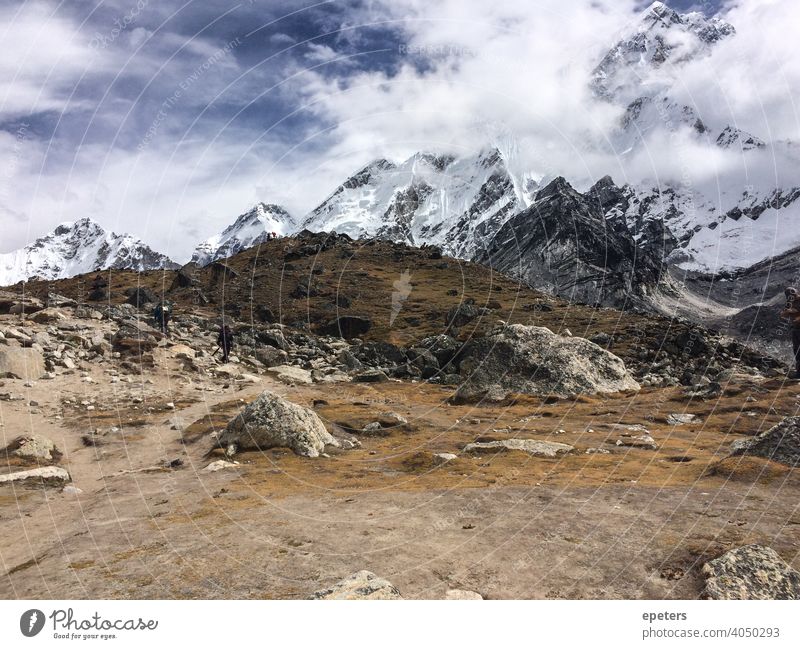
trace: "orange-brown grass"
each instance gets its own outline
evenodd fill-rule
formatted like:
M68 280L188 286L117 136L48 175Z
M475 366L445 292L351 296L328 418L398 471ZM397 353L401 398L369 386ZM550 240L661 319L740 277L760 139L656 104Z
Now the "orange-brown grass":
M520 394L512 406L475 407L446 405L451 390L427 384L389 383L371 386L351 385L325 395L326 404L315 409L330 428L336 422L347 422L352 431L392 410L409 419L409 425L393 428L388 436L358 436L363 447L352 451L332 452L331 457L311 461L283 448L239 454L241 480L234 484L245 495L231 506L249 507L260 499L309 492L333 492L347 498L365 490L426 490L548 485L578 487L629 484L658 487L683 486L696 484L721 485L732 476L721 472L719 461L727 455L731 443L743 435L752 436L776 423L792 409L800 388L794 384L762 394L746 408L765 412L757 417L741 416L741 394L688 408L679 388L646 389L636 395L619 395L554 401ZM554 459L533 457L518 451L478 455L462 454L463 446L477 440L508 439L513 437L554 441L574 445L576 452ZM659 446L656 451L615 445L616 439L625 439L619 425L642 424L648 428ZM668 413L699 412L703 420L695 424L672 426L666 423ZM438 466L433 460L434 452L458 453L459 459ZM598 446L612 451L607 454L585 452ZM768 467L770 477L781 475L778 468ZM797 481L796 471L791 471L783 479ZM315 394L307 393L304 405L311 405Z

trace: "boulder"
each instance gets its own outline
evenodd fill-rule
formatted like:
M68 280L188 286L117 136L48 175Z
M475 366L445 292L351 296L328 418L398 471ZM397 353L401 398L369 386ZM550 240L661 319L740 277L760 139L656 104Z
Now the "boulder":
M367 370L359 373L352 377L354 382L369 383L374 383L385 382L389 380L387 375L381 370L376 369L374 370Z
M55 308L45 308L44 310L38 311L31 316L31 320L39 324L50 324L67 319L67 316L63 313Z
M447 313L445 317L445 327L448 329L457 329L464 326L480 316L490 312L486 309L477 307L472 304L461 304L451 308Z
M697 415L688 413L672 413L667 416L666 421L670 426L683 425L693 423L698 423L700 420Z
M372 367L380 367L389 368L404 364L406 360L406 354L402 349L390 343L379 341L371 341L354 346L351 350L354 356L363 364Z
M703 593L705 598L719 600L800 600L800 573L788 566L772 548L759 545L747 545L730 551L720 557L705 564L701 571L707 582Z
M139 286L130 288L125 291L126 298L126 303L127 303L137 308L142 308L145 304L152 303L157 303L159 300L158 296L150 289L146 287Z
M487 442L477 442L466 445L463 450L467 453L497 452L511 450L523 451L537 457L548 457L552 458L572 452L574 447L561 443L536 440L512 439Z
M197 267L195 263L191 263L177 270L172 283L170 287L170 291L182 288L188 288L197 285L196 272L197 274Z
M444 368L447 365L454 359L460 347L460 343L450 336L445 334L434 335L421 340L417 346L426 349L436 357L440 367Z
M269 346L258 348L255 352L255 358L267 367L272 367L286 364L289 359L287 352L277 348Z
M65 469L55 466L48 466L2 475L0 475L0 485L13 484L20 484L26 486L60 486L71 480L69 473Z
M58 459L61 455L53 441L43 436L35 435L24 435L18 437L9 444L3 451L5 454L29 460L42 460L51 461L54 459Z
M196 356L196 350L190 346L185 344L175 344L170 347L170 351L172 355L176 358L187 360L194 359Z
M224 460L217 460L207 465L202 471L208 473L212 473L220 471L229 468L235 468L239 466L239 464L235 462L231 462Z
M454 394L450 397L449 402L453 405L463 405L468 404L487 405L500 404L506 401L508 396L506 391L497 384L482 386L464 384L459 386Z
M653 437L646 433L641 435L636 435L624 434L616 440L615 445L619 447L637 448L651 450L658 450L658 446Z
M756 456L793 467L800 467L800 417L794 416L784 418L780 423L752 438L734 442L731 448L731 456L743 455Z
M566 397L577 394L609 393L636 390L640 387L619 357L583 338L560 336L543 327L516 324L495 329L486 336L467 342L460 354L460 370L465 390L483 390L497 385L506 390L528 394Z
M449 589L445 595L445 600L483 600L483 597L479 593L472 591L460 589Z
M398 600L402 598L399 592L391 583L369 571L361 570L338 582L333 586L323 590L317 591L309 598L315 600Z
M28 295L17 294L5 291L0 291L0 314L11 314L15 315L33 313L42 309L44 305L41 300Z
M219 437L219 444L229 449L229 454L238 450L262 450L277 447L289 448L299 455L307 457L317 457L323 452L326 445L338 446L337 442L326 429L322 421L312 410L290 402L271 392L265 391L235 418L228 425Z
M163 334L148 326L141 323L136 324L131 323L122 325L113 336L111 342L114 350L123 353L132 353L147 352L158 346L159 340L163 338Z
M269 372L275 373L278 380L288 385L295 384L311 384L313 380L311 372L299 367L288 365L278 365L269 368Z
M4 346L0 348L0 378L18 378L26 381L39 380L45 373L45 366L43 354L33 348L23 347Z
M340 315L323 327L322 333L326 335L335 336L347 339L359 337L366 333L371 329L372 323L371 319L365 316L351 315Z

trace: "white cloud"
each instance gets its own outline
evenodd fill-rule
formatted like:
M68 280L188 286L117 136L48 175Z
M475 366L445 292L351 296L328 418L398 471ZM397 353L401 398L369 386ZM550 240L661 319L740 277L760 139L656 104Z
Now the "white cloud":
M358 57L348 67L324 65L338 56L331 45L298 46L294 65L274 62L247 70L234 53L220 60L186 93L143 152L134 150L159 106L190 73L224 44L210 38L195 38L138 24L108 47L94 51L88 46L94 29L57 15L44 3L26 3L20 11L0 8L0 28L23 58L0 58L0 117L8 119L47 109L59 112L96 107L68 97L80 78L96 82L101 96L119 71L118 85L150 82L157 104L134 103L138 91L110 95L94 121L112 127L107 138L96 138L65 152L63 144L0 133L0 156L16 160L13 172L0 177L0 218L5 228L3 248L18 247L62 221L91 215L107 227L136 234L164 252L185 260L196 241L215 233L259 199L283 204L298 216L312 209L351 172L375 157L403 158L419 150L470 151L489 142L514 153L514 164L543 176L563 175L579 184L609 173L618 181L691 175L701 183L731 167L731 157L700 146L684 132L672 137L657 132L637 155L618 156L608 151L606 139L620 117L620 108L592 101L587 87L590 71L634 14L636 0L511 0L499 3L481 0L376 0L346 17L348 30L342 38L352 47L362 26L394 24L403 36L400 69L360 71ZM800 59L793 48L792 27L800 23L800 5L784 1L750 0L729 8L726 16L737 28L737 37L719 44L711 58L692 64L682 71L675 91L708 122L733 123L765 139L798 138L794 96L800 80ZM304 124L292 143L280 138L270 115L260 125L230 123L201 110L218 98L245 107L275 82L299 75L276 89L291 111L316 118L317 128ZM267 39L279 47L304 40L279 31ZM115 139L128 135L134 144L123 146ZM53 166L54 149L67 161Z

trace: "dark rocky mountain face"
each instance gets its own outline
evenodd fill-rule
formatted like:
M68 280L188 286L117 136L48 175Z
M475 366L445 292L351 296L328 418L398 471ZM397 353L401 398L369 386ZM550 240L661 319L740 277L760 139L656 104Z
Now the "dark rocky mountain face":
M549 291L571 301L624 308L638 305L652 288L660 281L663 269L660 257L637 245L623 218L606 217L606 212L615 204L625 200L624 191L605 178L586 194L579 193L564 179L559 177L537 193L531 206L511 218L497 233L486 247L476 255L476 260L502 272L518 277L529 284Z

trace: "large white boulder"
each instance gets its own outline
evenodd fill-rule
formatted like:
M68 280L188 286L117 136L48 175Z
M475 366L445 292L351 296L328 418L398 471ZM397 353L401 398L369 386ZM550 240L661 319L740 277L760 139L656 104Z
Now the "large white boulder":
M228 448L230 454L238 450L262 450L277 447L286 447L292 449L298 455L309 457L317 457L323 452L326 445L338 446L337 440L328 432L320 418L312 410L293 403L269 391L265 391L254 401L249 404L236 418L231 421L219 437L219 443Z
M582 338L560 336L543 327L516 324L496 328L484 337L474 339L466 344L460 354L460 372L463 379L462 392L480 392L495 387L508 391L536 395L568 396L578 394L612 393L639 390L639 386L621 359L598 345Z

